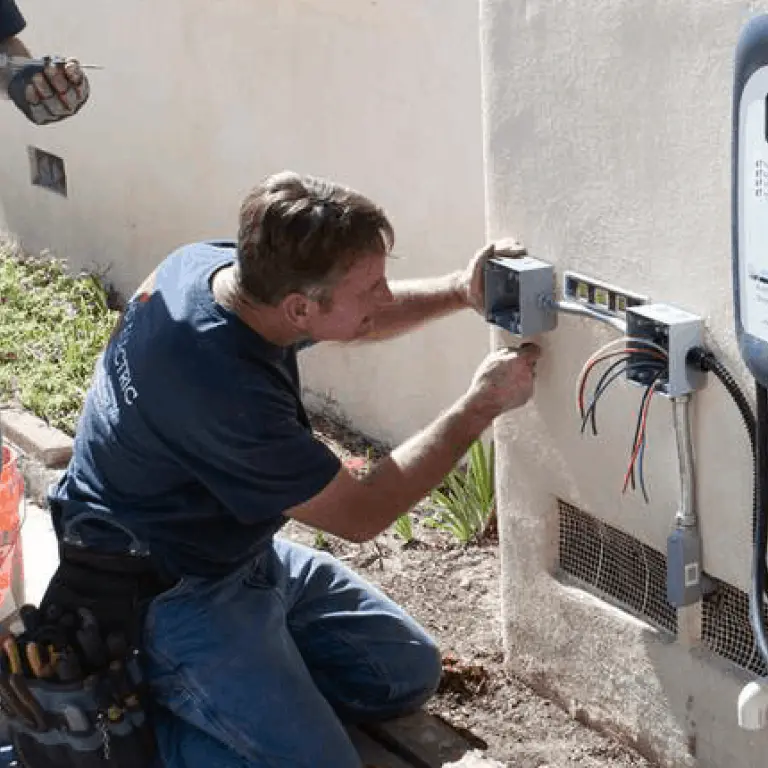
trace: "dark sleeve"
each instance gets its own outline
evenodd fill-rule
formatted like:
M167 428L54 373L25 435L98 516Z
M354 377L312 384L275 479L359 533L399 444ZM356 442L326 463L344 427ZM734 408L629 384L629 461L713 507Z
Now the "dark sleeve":
M198 480L242 523L254 523L276 518L292 507L307 501L320 492L337 474L342 465L339 458L298 421L295 404L287 393L258 391L253 396L259 410L251 413L224 408L206 408L211 417L201 419L203 429L194 436Z
M295 345L295 349L296 353L298 353L306 349L308 349L316 345L318 342L312 339L307 339L301 342L300 342Z
M8 39L17 35L25 29L26 23L14 0L0 0L0 43Z

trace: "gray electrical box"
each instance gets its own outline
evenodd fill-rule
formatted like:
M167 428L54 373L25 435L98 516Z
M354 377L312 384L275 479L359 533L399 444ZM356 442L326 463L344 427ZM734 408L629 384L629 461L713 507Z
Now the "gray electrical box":
M703 345L704 324L701 317L670 305L662 304L651 304L635 307L629 307L626 312L627 326L627 336L650 342L664 349L668 355L668 375L658 383L659 392L670 397L679 397L703 388L706 381L706 374L698 368L687 363L687 356L691 349ZM628 379L636 383L646 385L650 383L646 372L629 369L627 373ZM635 362L631 356L628 363Z
M551 306L555 297L555 275L553 265L527 256L522 258L496 257L489 259L485 269L485 316L488 321L519 337L529 337L553 330L557 324L557 313Z
M704 576L701 571L701 542L698 527L677 528L669 537L667 543L667 601L674 607L678 608L698 602L702 598Z

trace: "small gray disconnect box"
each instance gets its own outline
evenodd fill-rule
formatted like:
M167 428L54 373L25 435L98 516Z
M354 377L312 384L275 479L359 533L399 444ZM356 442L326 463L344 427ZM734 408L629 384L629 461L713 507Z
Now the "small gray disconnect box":
M489 259L485 269L485 316L488 321L519 337L529 337L553 330L557 324L557 313L547 305L547 301L553 302L555 294L555 277L553 265L527 256L522 258L496 257Z
M657 385L660 392L669 397L677 397L689 394L704 387L707 374L686 362L691 348L703 346L704 324L701 317L667 304L651 304L636 307L628 307L626 311L627 327L627 336L650 342L663 348L668 354L668 376ZM646 372L629 369L627 373L628 379L636 383L646 385L650 383ZM630 355L629 362L635 362Z

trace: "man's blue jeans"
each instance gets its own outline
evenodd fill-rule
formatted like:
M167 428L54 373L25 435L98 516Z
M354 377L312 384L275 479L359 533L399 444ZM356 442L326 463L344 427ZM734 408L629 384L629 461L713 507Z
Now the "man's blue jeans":
M270 549L249 567L221 581L188 578L157 598L149 608L146 626L147 670L156 700L168 711L158 717L157 734L162 761L169 768L360 768L360 762L342 724L393 717L418 708L437 688L441 668L440 655L432 639L394 603L331 556L278 538Z

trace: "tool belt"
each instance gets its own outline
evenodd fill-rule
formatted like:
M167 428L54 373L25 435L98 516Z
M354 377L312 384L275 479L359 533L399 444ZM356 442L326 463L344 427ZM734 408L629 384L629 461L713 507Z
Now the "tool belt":
M38 608L27 604L20 611L23 633L3 637L0 652L0 704L6 716L7 726L20 764L28 768L146 768L154 763L155 743L149 715L149 695L142 672L141 637L145 611L153 598L173 585L159 575L147 557L103 555L62 543L60 564Z

